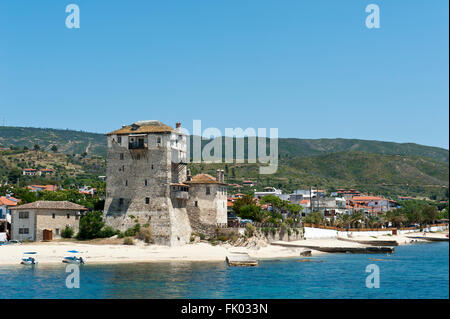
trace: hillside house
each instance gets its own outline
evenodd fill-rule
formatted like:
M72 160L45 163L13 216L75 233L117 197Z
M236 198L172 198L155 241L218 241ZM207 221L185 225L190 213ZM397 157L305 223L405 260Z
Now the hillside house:
M23 169L22 174L25 176L36 176L38 173L39 172L35 169L29 168L25 168L27 169Z

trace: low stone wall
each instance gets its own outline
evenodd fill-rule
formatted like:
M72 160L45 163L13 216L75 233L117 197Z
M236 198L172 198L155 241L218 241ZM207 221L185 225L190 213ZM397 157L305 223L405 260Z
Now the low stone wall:
M298 240L303 239L303 234L301 228L296 228L298 232L297 234L294 229L291 229L290 233L286 230L282 230L278 227L274 233L270 230L266 233L260 228L256 228L257 236L263 239L269 243L276 241L294 241ZM231 234L235 234L239 236L245 235L245 228L241 227L242 228L238 228L232 227L234 228L217 228L217 236L224 235L228 236Z

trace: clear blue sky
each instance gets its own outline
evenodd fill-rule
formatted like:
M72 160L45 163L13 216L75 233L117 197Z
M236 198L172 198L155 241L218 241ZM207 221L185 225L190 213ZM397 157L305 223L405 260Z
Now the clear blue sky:
M277 127L281 137L313 138L354 138L417 143L448 148L449 144L449 86L448 0L349 1L321 0L235 0L107 1L93 0L45 1L1 0L0 8L0 122L5 116L7 125L64 128L104 133L138 120L158 119L170 125L180 120L189 130L193 119L201 119L204 127L216 127L224 131L225 127ZM81 29L65 28L65 6L70 3L78 3L81 13ZM365 28L365 6L371 3L379 4L381 12L381 29Z

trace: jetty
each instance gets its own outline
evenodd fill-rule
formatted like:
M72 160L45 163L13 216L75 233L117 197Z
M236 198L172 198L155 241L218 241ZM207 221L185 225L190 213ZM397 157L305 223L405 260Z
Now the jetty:
M338 240L344 241L353 242L365 245L374 246L390 246L390 247L394 246L398 246L399 244L397 240L374 239L361 239L349 238L337 237Z
M258 260L249 256L247 253L234 253L226 256L226 262L227 262L229 266L258 266Z
M319 251L331 253L371 253L375 254L386 253L394 253L394 247L386 246L372 246L360 244L361 243L343 241L341 242L326 240L318 240L303 240L288 242L280 241L272 242L271 245L276 245L285 247L300 248L307 248Z
M414 239L418 239L428 241L449 241L449 238L444 236L439 236L436 234L427 234L426 236L420 235L422 236L416 236L418 235L412 236L406 236L409 238Z

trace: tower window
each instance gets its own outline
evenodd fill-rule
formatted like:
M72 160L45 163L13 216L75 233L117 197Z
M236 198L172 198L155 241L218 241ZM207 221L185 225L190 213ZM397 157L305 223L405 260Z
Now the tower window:
M206 195L210 195L210 187L206 187Z
M70 219L70 214L67 214L67 219Z
M124 160L124 154L122 153L120 153L120 160Z
M125 181L125 186L128 186L128 180Z
M198 201L195 201L194 205L196 206L194 207L198 207Z
M148 197L145 198L145 203L148 204L150 204L150 198Z
M118 136L117 139L118 144L121 144L122 143L122 139L121 136Z
M122 206L123 204L123 198L119 198L119 205Z
M145 181L145 186L149 185L148 184L148 181L146 179Z

